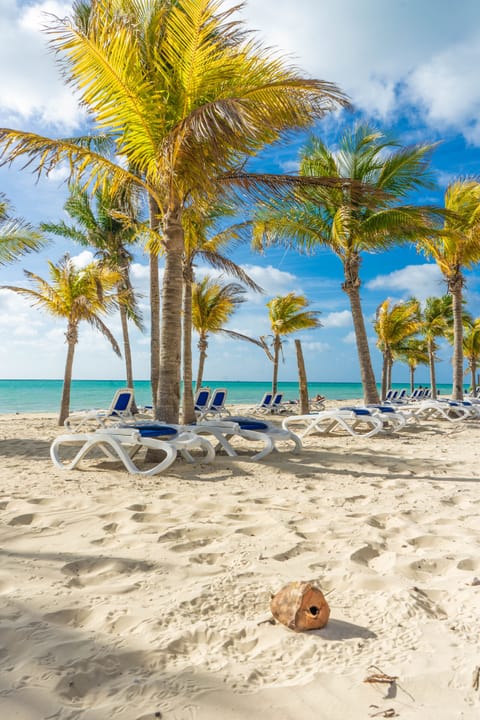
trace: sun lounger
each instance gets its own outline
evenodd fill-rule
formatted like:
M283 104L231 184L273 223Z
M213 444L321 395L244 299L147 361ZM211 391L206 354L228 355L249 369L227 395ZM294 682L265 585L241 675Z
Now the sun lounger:
M202 418L208 411L210 404L211 396L211 392L210 388L206 387L202 387L196 391L194 399L194 410L197 418Z
M261 442L263 446L262 450L252 455L251 459L257 461L262 459L275 450L279 450L278 443L293 442L294 450L302 450L301 440L294 432L280 427L269 421L246 416L231 416L224 420L209 420L198 423L195 427L188 426L191 431L204 435L214 435L219 445L231 458L238 455L232 444L235 437Z
M106 427L113 421L133 417L131 410L134 397L133 389L129 388L123 388L116 391L113 397L109 408L105 409L95 409L73 413L66 418L64 425L72 432L79 432L85 429L89 429L93 430L97 427Z
M471 403L448 400L439 400L427 399L419 401L411 408L413 416L417 419L423 420L434 419L443 419L452 422L458 422L469 418L480 417L480 414Z
M230 412L225 405L227 394L227 390L224 388L216 388L212 393L207 405L203 411L197 411L196 413L199 420L202 420L211 417L221 417L230 415Z
M175 427L157 424L153 431L146 425L142 427L128 427L102 428L93 432L63 434L55 439L50 448L51 460L57 468L68 470L75 469L85 457L94 450L100 450L107 459L121 461L130 474L155 475L167 469L175 460L179 452L188 462L194 462L192 451L201 449L203 462L211 462L215 456L214 448L207 439L192 433L181 431ZM164 452L166 456L152 467L143 469L132 461L140 450L148 448ZM69 447L78 450L73 458L65 459L65 450Z
M400 406L384 404L370 404L366 407L374 414L379 415L384 425L384 430L390 430L395 432L403 428L412 416L412 414L406 410L402 410Z
M328 434L342 430L353 436L369 437L383 431L386 426L380 414L375 414L366 408L353 408L341 408L321 411L304 415L291 416L285 419L282 425L284 429L294 429L301 439L313 433Z
M254 413L262 414L270 412L271 407L273 399L273 392L265 392L260 402L255 406L250 409L249 412Z

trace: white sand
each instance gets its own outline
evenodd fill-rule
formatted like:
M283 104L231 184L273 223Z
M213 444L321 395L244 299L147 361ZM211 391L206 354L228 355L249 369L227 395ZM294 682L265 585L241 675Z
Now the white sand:
M309 437L301 454L275 454L260 463L220 456L213 465L191 467L180 459L165 474L149 478L128 475L118 464L92 463L83 470L63 472L52 467L48 445L58 432L54 416L0 416L0 609L0 718L22 720L241 720L347 720L398 715L403 720L479 720L480 693L471 680L480 662L480 497L479 476L480 421L424 423L393 436L360 439L349 437ZM292 580L314 580L328 595L332 615L326 629L299 634L268 622L270 594ZM399 678L391 684L365 684L365 678L378 670Z

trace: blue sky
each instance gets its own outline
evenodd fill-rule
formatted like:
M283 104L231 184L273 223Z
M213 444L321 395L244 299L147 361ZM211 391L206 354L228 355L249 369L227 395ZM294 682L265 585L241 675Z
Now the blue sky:
M446 0L296 0L249 0L240 13L246 24L268 45L287 53L306 75L337 83L350 98L355 112L330 114L313 131L333 145L344 127L363 119L406 143L440 142L431 162L439 188L422 198L423 202L441 203L446 185L456 177L480 175L480 1L458 0L454 7ZM275 295L293 291L306 294L315 310L321 310L322 329L300 334L310 381L359 381L359 371L347 297L341 292L342 270L339 260L326 250L308 257L278 248L258 256L244 246L233 255L265 290L265 296L251 295L229 324L232 329L257 337L268 332L266 303ZM37 3L0 0L0 125L58 137L82 132L83 115L61 77L41 30L46 12L64 17L70 5L53 1ZM15 294L0 290L0 378L62 378L65 360L64 323L50 319ZM377 305L389 296L394 302L414 295L420 299L446 291L436 266L407 246L364 257L362 267L362 297L375 370L380 377L381 358L376 348L372 322ZM16 166L0 169L0 191L7 195L17 214L34 223L61 220L66 193L61 169L37 183L29 171ZM272 366L261 350L220 336L211 338L205 372L206 379L270 380ZM74 367L74 378L122 379L123 366L102 338L85 326L81 331ZM91 257L81 248L55 239L42 254L28 256L0 271L0 284L24 284L23 267L46 277L46 259L57 261L67 250L85 263ZM293 172L304 137L298 136L287 145L268 148L255 160L254 169L272 172ZM135 376L140 380L149 378L149 336L132 331ZM148 261L139 248L133 269L135 285L144 295L142 303L148 328ZM469 274L465 293L470 313L480 315L478 274ZM296 380L294 340L285 345L285 361L280 370L280 380ZM451 381L450 347L443 347L437 375L440 382ZM406 366L395 365L393 381L404 382L409 377ZM120 338L120 323L113 317L109 325ZM417 371L417 382L427 381L426 369ZM197 267L200 276L209 269Z

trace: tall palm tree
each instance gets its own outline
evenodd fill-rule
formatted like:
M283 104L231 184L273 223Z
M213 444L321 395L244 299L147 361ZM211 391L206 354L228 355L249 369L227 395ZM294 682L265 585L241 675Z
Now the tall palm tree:
M320 327L321 323L318 317L319 311L308 310L309 302L305 296L291 292L284 296L277 296L267 303L269 311L269 317L273 338L272 342L273 348L273 355L269 349L264 336L261 338L264 349L273 364L272 392L277 393L279 362L282 346L282 337L300 331Z
M423 311L421 332L427 343L427 348L429 357L430 381L432 396L435 400L437 396L436 382L435 353L437 349L436 338L448 338L452 333L453 321L452 298L449 294L441 297L428 297Z
M420 303L413 298L409 300L391 305L390 299L386 299L377 309L374 327L378 337L377 345L381 351L383 356L381 397L385 399L388 390L391 386L392 376L392 368L396 350L407 340L419 332L421 326L420 317Z
M184 266L183 321L183 399L182 415L183 422L192 422L195 418L192 385L193 376L191 339L192 331L192 308L193 286L195 279L194 270L196 261L200 258L213 267L231 276L256 292L261 292L261 288L254 282L242 268L227 257L225 253L244 237L244 233L249 224L244 222L232 224L225 228L225 222L238 212L238 206L225 198L218 198L206 203L192 205L185 210L183 220L185 239Z
M453 323L453 399L459 400L463 399L463 288L465 284L464 269L470 269L480 262L480 184L475 181L458 180L449 185L445 194L445 208L450 213L446 216L442 230L439 234L421 241L419 245L426 255L433 258L439 267L447 283L447 287L452 299Z
M244 295L247 290L237 283L222 284L213 280L207 275L199 282L193 284L192 293L192 321L194 329L199 333L199 360L196 384L197 389L201 388L208 345L208 336L212 333L222 333L237 339L255 341L235 331L229 330L224 327L235 311L237 307L245 301Z
M408 338L406 341L397 346L394 352L394 356L408 365L410 377L410 391L413 392L415 387L415 371L419 364L429 365L429 356L427 343L425 339L413 338Z
M21 218L16 218L11 215L11 207L5 195L0 192L0 266L12 262L13 262L23 255L31 251L35 251L41 249L46 242L45 237L39 232L34 229L33 226Z
M130 269L133 257L129 247L136 242L141 225L138 217L139 211L132 197L121 192L113 196L108 184L97 190L92 199L88 193L77 186L70 186L70 194L63 207L71 219L75 221L75 225L70 225L63 221L58 223L41 223L42 231L71 239L86 247L96 248L96 255L101 265L118 272L120 277L118 285L119 297L123 300L118 304L121 323L127 386L134 389L133 366L128 324L130 319L139 329L143 329L141 317L130 276Z
M33 305L42 307L48 314L67 319L66 339L67 345L67 353L60 411L58 423L61 427L69 414L70 404L70 392L75 348L78 342L79 324L84 320L104 335L109 341L115 353L121 357L121 352L115 339L101 317L117 307L118 295L116 290L119 280L119 274L96 263L92 263L81 269L76 268L70 257L66 254L57 265L49 261L50 283L34 273L24 270L26 276L37 289L6 285L2 287L13 291L31 300Z
M402 147L382 133L365 126L359 126L352 131L347 130L340 139L338 148L329 148L319 138L313 137L302 151L300 169L301 178L323 177L361 183L353 193L348 186L333 186L303 187L299 184L290 202L263 204L256 215L254 245L280 243L311 252L323 246L331 249L341 260L344 272L344 280L342 288L349 298L356 340L364 398L367 403L379 402L360 297L360 267L363 253L384 250L397 242L413 240L425 234L438 214L435 209L404 204L410 193L421 187L431 186L428 168L432 145Z
M477 368L479 367L480 359L480 318L475 318L471 324L467 328L463 336L463 352L464 356L467 360L467 371L470 371L471 377L471 390L474 395L476 395L477 383Z
M219 0L98 0L78 6L73 20L55 20L49 28L51 47L62 60L65 77L78 93L92 120L94 139L58 140L10 129L0 130L0 149L8 162L19 159L31 161L38 174L66 161L79 181L96 186L108 177L114 189L121 185L140 185L153 199L159 212L165 256L160 343L160 383L156 404L168 422L178 421L180 391L181 306L184 239L182 217L185 205L195 201L198 194L212 191L219 175L231 173L245 154L250 155L283 136L284 131L306 127L332 109L347 103L338 87L322 81L306 79L271 50L253 42L235 16L239 7L224 8ZM98 149L108 135L112 152L107 159Z

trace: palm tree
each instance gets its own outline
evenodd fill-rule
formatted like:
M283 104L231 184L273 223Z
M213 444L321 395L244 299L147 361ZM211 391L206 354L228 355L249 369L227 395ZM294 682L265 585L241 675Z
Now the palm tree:
M318 318L320 311L307 310L309 302L305 296L291 292L284 296L277 296L267 303L269 311L269 319L273 336L273 355L270 351L264 337L260 338L266 353L273 363L272 393L277 393L279 361L282 344L282 337L300 331L320 327L321 323Z
M344 187L323 185L315 187L298 185L294 195L288 204L263 203L258 212L255 223L254 246L272 243L286 244L300 250L313 251L322 246L330 248L341 260L344 272L344 281L342 288L349 298L356 339L364 398L367 403L379 402L378 392L372 365L360 294L360 267L363 253L384 250L398 242L416 239L427 232L438 213L435 209L403 204L408 195L417 188L430 186L428 171L428 160L432 150L432 145L401 147L382 133L361 125L352 131L346 131L340 140L338 149L329 148L318 138L313 137L302 152L300 174L304 178L329 178L348 181Z
M473 268L480 260L480 184L474 181L457 181L449 185L445 194L445 208L450 213L446 216L442 230L439 234L421 241L419 245L426 255L433 258L439 267L446 281L448 290L452 298L453 326L453 400L463 400L463 288L465 284L464 270Z
M70 392L75 348L78 342L79 323L85 321L101 332L109 340L115 353L122 356L117 342L100 316L108 313L117 307L118 299L116 288L119 282L119 274L94 262L81 269L77 269L69 256L65 255L56 265L49 261L50 283L32 272L24 271L27 278L32 282L36 289L8 285L2 286L32 300L32 305L41 307L51 315L67 319L66 341L68 345L60 411L58 423L61 427L69 414L70 406Z
M113 189L134 184L143 188L157 205L165 256L160 343L160 380L156 408L169 423L178 421L180 390L181 307L184 240L182 217L185 206L195 201L199 193L213 194L219 176L231 173L243 158L282 138L284 131L306 127L332 109L346 104L345 96L332 84L306 78L271 51L250 39L242 23L233 18L239 7L222 8L219 0L144 0L100 0L74 6L74 20L55 20L49 29L51 47L61 58L66 79L77 91L92 120L93 138L53 139L11 129L0 130L0 150L8 162L18 159L33 163L38 174L66 161L77 181L97 187L108 177ZM106 136L110 142L111 154L105 158Z
M453 320L452 299L451 295L445 295L441 297L428 297L423 311L421 332L426 341L429 358L430 380L432 398L436 399L437 395L436 383L435 360L435 351L439 348L435 342L438 337L448 338L452 333Z
M392 376L392 368L396 350L409 338L418 333L421 326L420 319L420 305L418 300L412 298L406 302L401 302L390 306L390 299L386 299L377 309L374 327L378 337L377 346L381 351L383 356L381 396L384 400L388 390L391 386Z
M415 386L415 371L419 364L429 365L429 357L427 344L425 339L413 338L408 338L405 342L401 343L396 349L394 353L395 358L407 364L409 368L410 380L410 392L413 393Z
M477 382L476 376L477 374L477 370L480 360L480 318L476 318L468 327L463 336L463 352L464 356L467 360L467 371L470 371L471 375L471 390L473 395L476 396Z
M0 266L15 261L21 256L31 251L39 250L46 242L44 236L23 219L11 216L10 212L11 208L5 195L0 192Z
M194 329L199 333L199 360L196 384L197 390L201 387L208 344L208 334L213 333L222 333L237 339L249 340L258 344L258 342L239 333L228 329L224 327L235 311L237 307L245 301L244 295L247 290L237 283L222 284L214 281L207 275L202 281L193 284L192 293L192 321Z
M70 186L70 194L64 206L65 211L76 224L71 226L64 222L54 223L42 223L41 227L43 231L74 240L83 246L95 248L100 264L119 273L120 279L118 285L119 296L123 301L118 303L122 330L127 387L134 388L133 367L128 325L128 320L132 320L139 329L143 329L142 325L141 314L138 308L130 277L130 270L133 256L128 246L136 242L141 225L138 219L138 210L132 198L121 192L114 196L107 185L96 191L93 199L77 186Z
M75 227L64 222L56 223L41 223L42 230L77 241L82 245L96 248L96 255L101 265L119 273L120 279L118 286L119 296L122 300L119 305L126 370L126 382L128 387L134 388L132 359L128 327L128 319L132 320L138 328L142 329L141 313L138 308L130 277L130 268L133 258L128 246L136 242L141 222L137 219L138 211L132 198L122 193L113 196L108 185L98 190L92 200L87 192L76 186L70 187L70 194L64 206L65 211L76 223Z
M243 234L249 223L235 223L225 228L225 220L234 216L238 211L238 206L226 199L217 198L208 203L206 208L199 204L186 209L183 218L185 238L183 310L183 401L182 414L183 422L192 422L195 418L192 385L193 378L191 341L192 329L192 304L195 263L199 257L213 267L235 278L252 290L261 293L261 288L250 278L244 270L225 255L232 246L243 238Z

